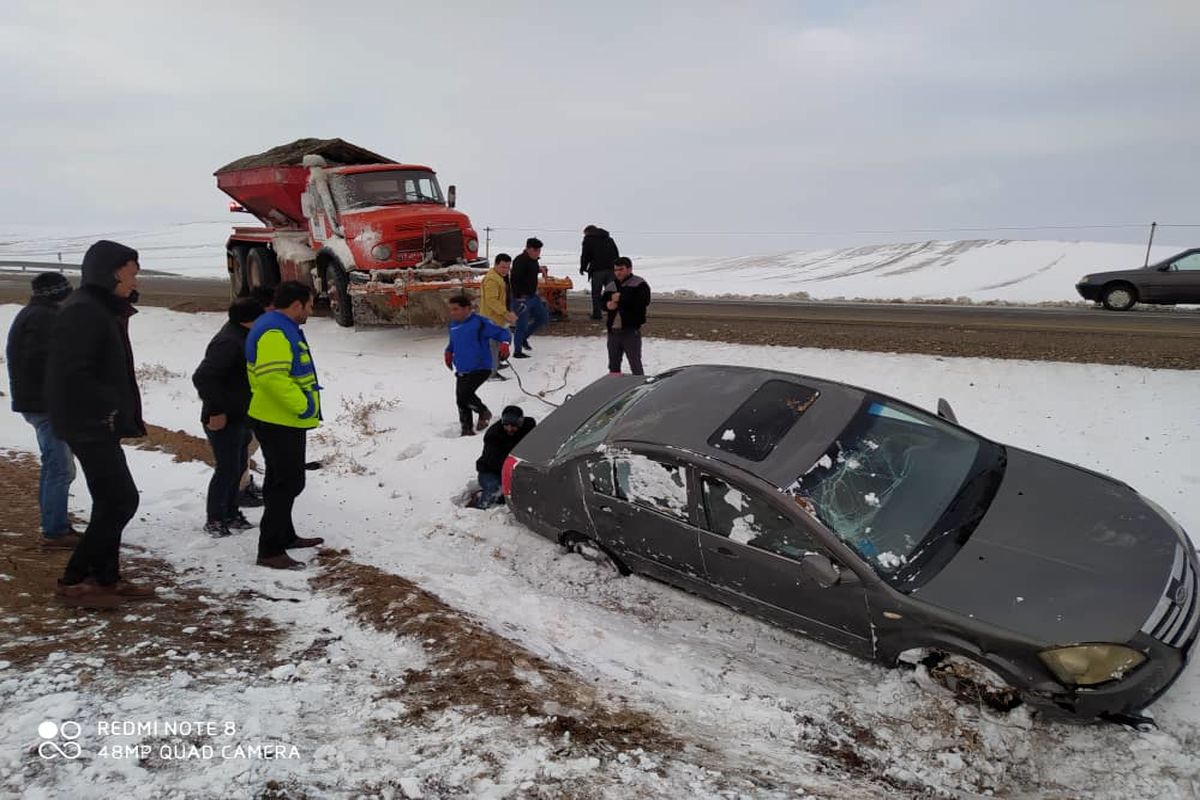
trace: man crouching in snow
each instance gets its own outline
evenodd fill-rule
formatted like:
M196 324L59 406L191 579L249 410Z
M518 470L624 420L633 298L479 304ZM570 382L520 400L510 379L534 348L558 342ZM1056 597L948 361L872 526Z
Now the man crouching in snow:
M447 368L456 371L456 401L459 413L462 436L469 436L486 429L492 418L491 413L476 392L490 377L493 365L488 339L499 342L498 354L501 361L508 359L510 333L487 318L473 312L471 298L460 294L448 299L449 327L449 341L444 352L444 361ZM478 412L478 422L473 421L473 412Z
M476 463L481 490L478 499L468 505L473 508L486 509L498 503L501 496L501 474L504 462L514 448L536 426L536 421L531 417L526 417L519 406L511 405L504 408L499 421L493 424L485 433L483 451Z

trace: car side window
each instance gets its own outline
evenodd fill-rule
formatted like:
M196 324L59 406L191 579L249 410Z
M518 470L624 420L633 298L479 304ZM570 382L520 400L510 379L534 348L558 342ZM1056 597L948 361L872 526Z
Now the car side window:
M689 521L686 473L683 467L634 454L628 454L614 460L617 496L637 504L685 521Z
M589 464L587 468L589 480L594 491L607 496L617 496L613 475L613 462L609 459L603 458Z
M709 530L730 540L798 561L810 553L826 553L824 549L809 534L764 499L738 489L716 478L705 476L701 480Z
M1181 271L1200 271L1200 253L1192 253L1171 263L1171 269Z

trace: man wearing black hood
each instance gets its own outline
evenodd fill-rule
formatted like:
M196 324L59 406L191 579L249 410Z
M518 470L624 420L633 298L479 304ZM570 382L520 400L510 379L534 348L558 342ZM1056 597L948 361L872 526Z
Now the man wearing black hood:
M91 246L83 258L81 287L64 302L53 324L45 387L50 417L55 433L69 444L83 470L93 502L89 523L58 584L57 594L72 605L109 606L154 595L152 590L120 579L119 552L122 532L139 507L138 491L128 468L120 439L146 435L128 330L129 318L136 312L138 255L134 249L102 239Z
M9 331L6 349L13 410L22 414L35 430L40 453L39 501L43 548L75 549L80 537L71 527L68 510L69 488L75 476L74 459L67 444L55 435L48 415L44 386L51 330L60 304L72 291L71 285L62 274L55 272L39 273L32 281L33 292L30 301L16 316Z
M620 255L618 247L607 231L594 225L589 225L583 229L584 237L582 243L580 274L589 276L591 285L592 309L591 319L601 320L603 305L601 298L605 286L614 279L613 266L615 261Z

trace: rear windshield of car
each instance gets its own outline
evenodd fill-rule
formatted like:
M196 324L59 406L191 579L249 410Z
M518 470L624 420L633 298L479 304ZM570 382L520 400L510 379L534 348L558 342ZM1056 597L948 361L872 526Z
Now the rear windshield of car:
M818 390L794 382L776 379L767 381L756 391L727 419L714 431L707 441L714 448L754 461L765 459L805 412L809 409L819 396Z
M594 447L604 440L614 423L639 400L659 385L661 377L657 380L653 379L635 386L631 390L607 403L581 424L579 428L564 440L557 452L557 456Z

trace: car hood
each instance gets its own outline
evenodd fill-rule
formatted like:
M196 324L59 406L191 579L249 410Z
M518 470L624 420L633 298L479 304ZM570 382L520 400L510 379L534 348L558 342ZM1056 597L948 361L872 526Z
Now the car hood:
M1037 639L1048 645L1078 642L1128 642L1145 623L1162 597L1180 541L1169 523L1129 487L1110 478L1068 464L1009 447L1007 471L988 512L962 548L939 573L912 594L916 599Z
M1092 273L1086 274L1079 282L1098 283L1104 283L1113 280L1125 279L1128 280L1136 280L1156 271L1154 268L1135 268L1131 269L1116 270Z
M535 464L545 465L555 458L562 443L598 410L637 385L646 382L646 377L625 375L610 375L598 379L568 399L539 423L514 449L513 455Z

